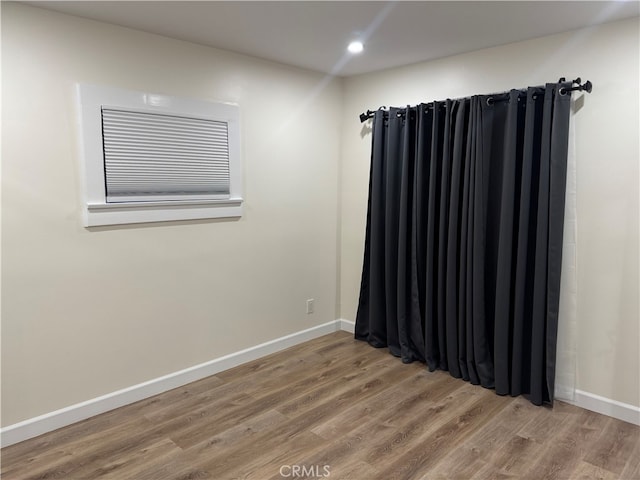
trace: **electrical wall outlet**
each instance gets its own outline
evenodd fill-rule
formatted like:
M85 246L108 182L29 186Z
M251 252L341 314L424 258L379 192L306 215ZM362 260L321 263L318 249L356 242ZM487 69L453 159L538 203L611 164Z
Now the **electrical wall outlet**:
M306 304L306 313L308 314L312 314L314 311L314 299L307 299Z

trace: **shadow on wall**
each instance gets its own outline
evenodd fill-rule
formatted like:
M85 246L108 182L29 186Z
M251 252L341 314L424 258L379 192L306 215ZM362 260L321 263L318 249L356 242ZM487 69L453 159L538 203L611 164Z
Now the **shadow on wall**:
M363 139L372 133L372 120L369 120L363 124L360 134L360 137Z

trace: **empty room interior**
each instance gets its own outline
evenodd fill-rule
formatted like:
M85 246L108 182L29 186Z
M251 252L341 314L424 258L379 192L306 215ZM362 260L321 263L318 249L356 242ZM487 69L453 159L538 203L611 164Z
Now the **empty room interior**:
M635 1L447 2L351 1L231 2L1 2L1 475L3 479L355 479L640 479L640 3Z

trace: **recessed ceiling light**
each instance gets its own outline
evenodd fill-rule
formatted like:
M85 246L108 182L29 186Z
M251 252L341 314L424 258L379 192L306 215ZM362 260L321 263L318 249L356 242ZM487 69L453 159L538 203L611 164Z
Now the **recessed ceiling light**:
M363 43L359 41L354 41L349 44L347 48L350 53L356 54L362 52L364 47Z

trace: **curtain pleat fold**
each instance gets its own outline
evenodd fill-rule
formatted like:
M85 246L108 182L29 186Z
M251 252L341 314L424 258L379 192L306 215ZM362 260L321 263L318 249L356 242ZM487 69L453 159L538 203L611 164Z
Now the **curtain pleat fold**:
M558 94L564 84L550 84L512 91L500 99L482 95L374 113L369 195L361 289L354 336L376 347L385 347L404 362L424 361L430 370L448 370L452 376L495 390L499 395L528 395L533 404L552 403L560 287L570 96Z

